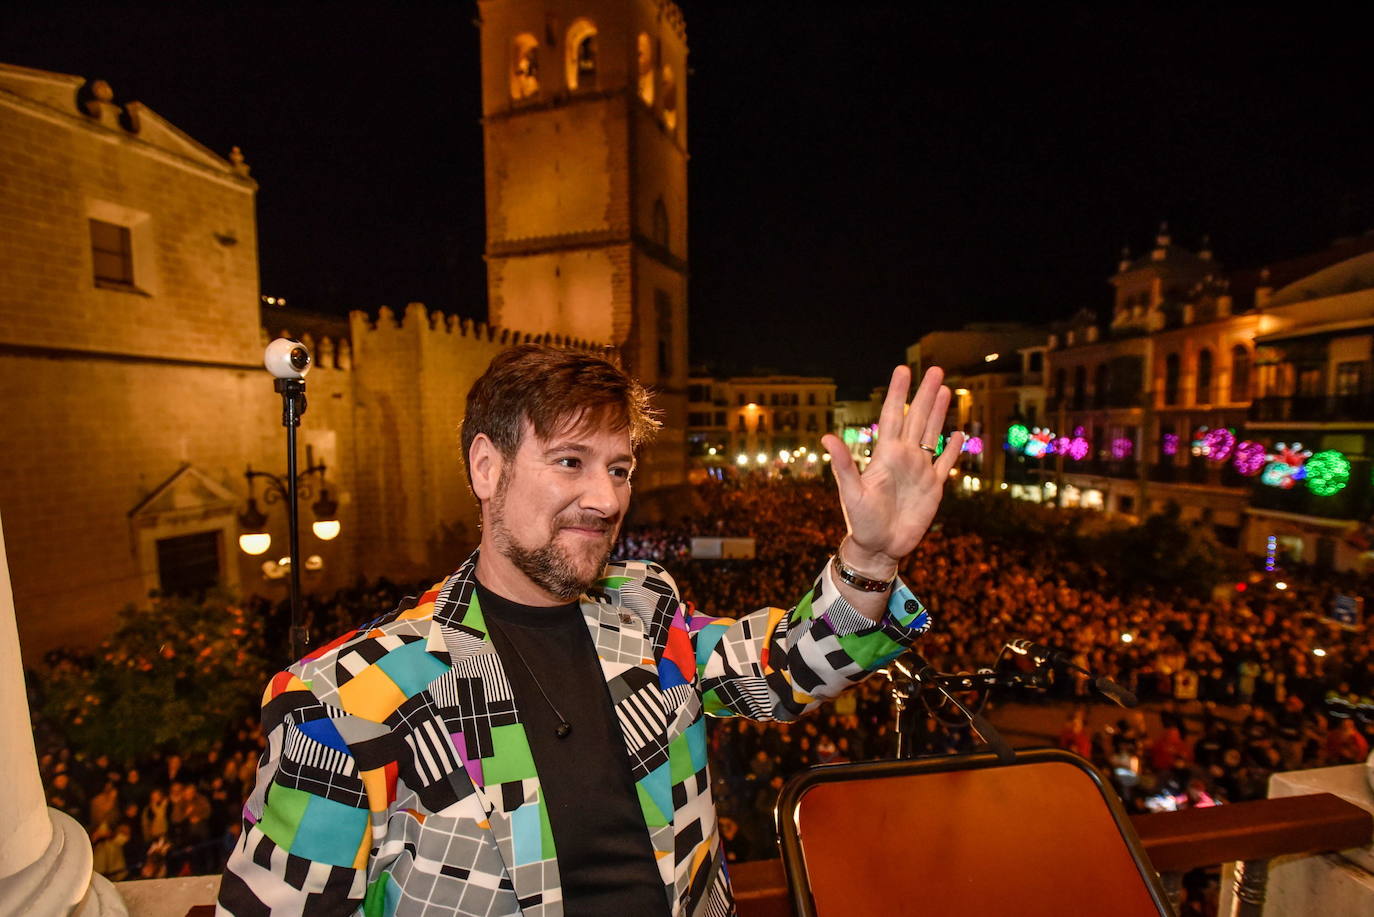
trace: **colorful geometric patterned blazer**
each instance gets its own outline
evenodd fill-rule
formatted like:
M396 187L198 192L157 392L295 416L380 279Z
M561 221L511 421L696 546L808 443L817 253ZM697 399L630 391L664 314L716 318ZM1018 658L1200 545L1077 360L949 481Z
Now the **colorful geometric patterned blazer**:
M263 725L268 741L255 789L245 806L243 834L229 861L221 886L219 912L240 915L332 914L409 915L562 915L561 887L554 844L527 736L474 593L476 556L418 600L321 648L272 679L264 695ZM580 599L623 734L637 793L674 917L724 917L734 913L708 777L704 713L790 721L850 686L897 655L930 625L926 611L899 581L882 622L874 626L837 594L829 564L793 609L765 608L738 619L699 616L679 599L674 581L657 563L612 562L596 588Z

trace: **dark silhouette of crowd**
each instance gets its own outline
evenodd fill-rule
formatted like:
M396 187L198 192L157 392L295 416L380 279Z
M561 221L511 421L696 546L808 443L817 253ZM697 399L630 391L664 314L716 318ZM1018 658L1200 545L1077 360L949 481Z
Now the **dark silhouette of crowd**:
M1109 776L1132 812L1158 811L1263 797L1269 775L1278 770L1361 761L1368 752L1374 659L1367 639L1322 620L1336 593L1364 594L1370 583L1354 576L1286 569L1281 590L1276 575L1257 573L1203 596L1192 584L1159 583L1128 594L1113 577L1112 559L1063 550L1053 537L983 531L976 514L950 512L901 567L902 577L931 610L935 625L920 643L921 653L942 671L967 671L978 666L1027 667L1029 659L1006 651L1008 641L1019 636L1066 649L1084 669L1112 678L1141 696L1143 709L1109 716L1086 678L1054 674L1047 690L1014 698L1062 706L1066 720L1057 742L1089 759ZM35 720L41 769L52 803L90 828L99 870L115 879L216 872L238 836L241 802L251 789L262 740L254 722L238 723L217 749L187 757L165 749L128 763L63 745L59 730ZM745 482L696 487L693 514L671 524L626 526L617 554L661 561L699 613L733 616L770 604L790 605L808 589L845 529L831 483L824 481ZM897 748L888 683L878 676L793 725L717 720L709 728L714 788L730 861L776 857L771 809L786 778L813 765L893 757ZM374 618L429 585L381 582L307 600L310 631L324 640ZM917 753L942 754L970 750L972 732L944 717L920 717ZM754 559L694 560L690 549L693 536L753 537ZM269 622L269 645L284 645L286 617L280 606L254 600ZM1070 513L1003 500L983 509L1002 514ZM995 723L996 698L987 709Z

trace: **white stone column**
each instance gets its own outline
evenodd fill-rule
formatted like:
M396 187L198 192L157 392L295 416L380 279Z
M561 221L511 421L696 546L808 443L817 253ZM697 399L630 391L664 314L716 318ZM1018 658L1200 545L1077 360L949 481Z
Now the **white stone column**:
M92 850L86 831L69 816L47 807L32 739L32 731L24 682L10 576L0 524L0 735L5 737L0 746L0 830L0 913L58 917L107 915L127 917L127 911L111 883L92 872Z

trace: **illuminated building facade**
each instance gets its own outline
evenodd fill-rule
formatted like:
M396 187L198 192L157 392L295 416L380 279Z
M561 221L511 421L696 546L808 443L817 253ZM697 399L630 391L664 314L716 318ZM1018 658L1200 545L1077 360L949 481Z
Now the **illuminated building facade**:
M1208 526L1220 539L1260 556L1267 552L1332 569L1364 567L1374 555L1374 499L1369 478L1374 422L1371 343L1374 338L1374 235L1342 241L1321 252L1271 265L1262 271L1224 273L1205 249L1195 253L1176 247L1163 229L1152 252L1139 260L1124 259L1112 281L1117 290L1111 322L1103 329L1087 310L1050 338L1047 362L1052 456L1041 473L1043 495L1067 506L1084 506L1137 517L1176 508L1182 520Z
M825 462L821 436L836 429L835 382L828 378L769 375L718 380L707 376L693 376L689 383L688 443L693 468L726 470L733 468L733 473L761 471L772 474L804 475L819 474Z
M1271 290L1259 312L1252 373L1254 396L1246 426L1247 439L1263 446L1263 463L1253 475L1244 546L1249 553L1261 555L1273 550L1279 562L1294 560L1334 569L1367 569L1374 558L1374 490L1371 486L1371 465L1374 458L1374 235L1335 248L1333 254L1349 256Z

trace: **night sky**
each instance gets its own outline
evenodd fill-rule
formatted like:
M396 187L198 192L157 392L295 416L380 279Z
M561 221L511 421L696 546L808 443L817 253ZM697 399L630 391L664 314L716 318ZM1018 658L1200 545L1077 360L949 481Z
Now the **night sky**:
M907 345L927 331L977 320L1050 320L1109 305L1107 281L1124 243L1140 254L1166 218L1178 244L1194 247L1209 232L1218 261L1247 268L1323 247L1337 237L1374 229L1374 75L1366 30L1336 15L1101 5L1061 19L1046 12L931 11L922 4L707 2L685 2L693 72L689 81L692 357L724 373L760 369L834 376L851 393L879 383ZM241 4L218 11L75 6L0 12L0 61L107 79L120 100L140 100L218 153L241 145L258 183L262 289L296 306L334 312L419 300L447 311L485 318L484 227L476 5L458 2L433 7L331 4L284 11Z

